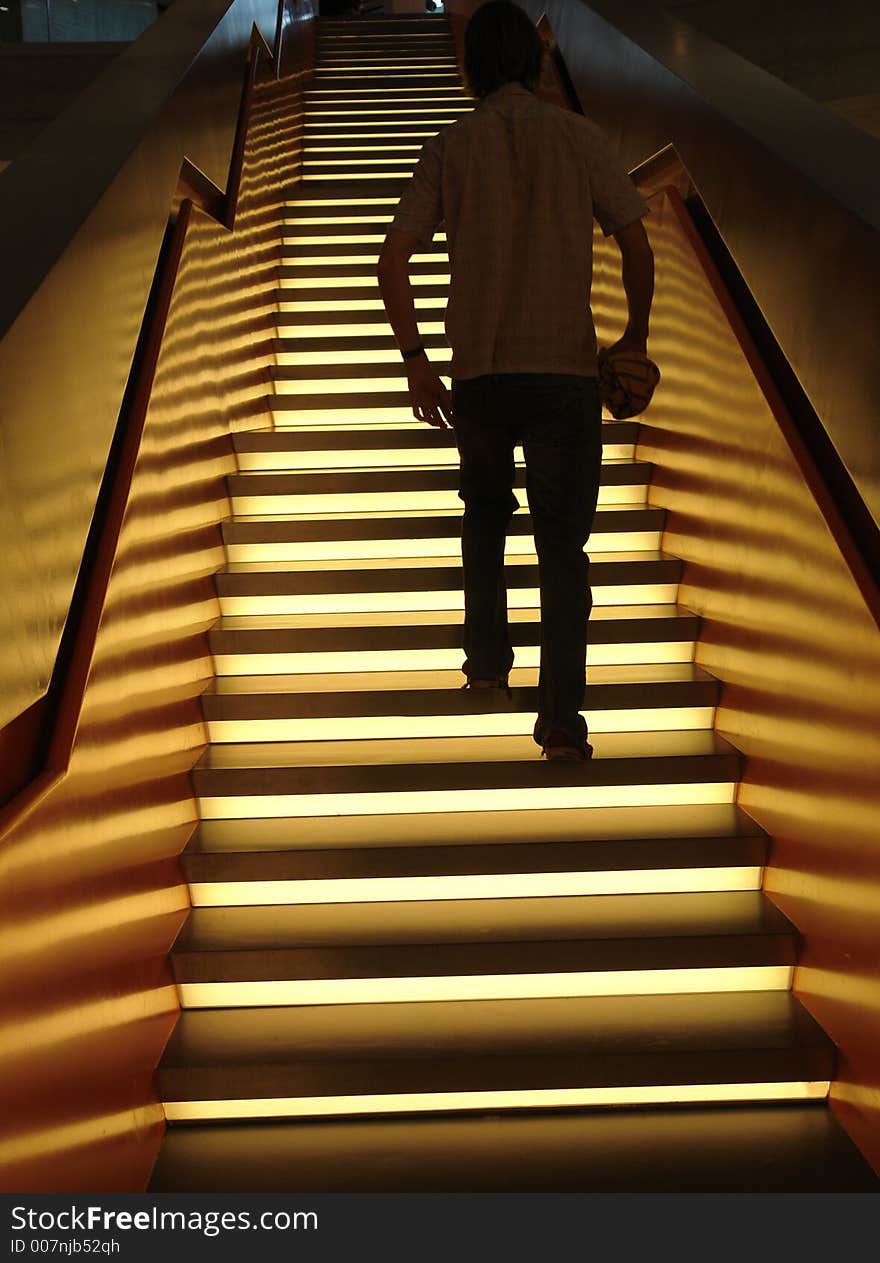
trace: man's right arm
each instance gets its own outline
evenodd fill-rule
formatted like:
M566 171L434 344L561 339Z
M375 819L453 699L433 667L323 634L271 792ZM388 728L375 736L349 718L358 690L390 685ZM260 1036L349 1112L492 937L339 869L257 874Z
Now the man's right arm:
M646 353L650 314L654 288L654 257L642 220L638 219L612 234L620 247L622 266L622 278L628 306L628 323L623 336L609 351L632 350Z

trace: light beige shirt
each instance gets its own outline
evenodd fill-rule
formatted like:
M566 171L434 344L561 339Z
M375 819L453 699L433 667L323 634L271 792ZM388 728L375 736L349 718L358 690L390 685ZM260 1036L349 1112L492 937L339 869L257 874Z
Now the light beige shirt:
M472 112L428 140L397 207L392 226L415 235L424 250L445 222L451 278L445 328L452 351L451 376L460 380L491 373L537 372L596 375L596 337L590 306L593 218L608 236L647 214L647 208L598 127L581 115L541 100L518 84L508 84L481 100Z

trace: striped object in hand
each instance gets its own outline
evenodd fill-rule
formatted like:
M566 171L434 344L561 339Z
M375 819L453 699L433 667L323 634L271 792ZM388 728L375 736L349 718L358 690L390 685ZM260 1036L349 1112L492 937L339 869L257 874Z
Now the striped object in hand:
M641 414L649 404L660 378L659 368L649 357L636 351L622 350L611 353L601 348L598 358L598 371L599 391L603 407L618 421Z

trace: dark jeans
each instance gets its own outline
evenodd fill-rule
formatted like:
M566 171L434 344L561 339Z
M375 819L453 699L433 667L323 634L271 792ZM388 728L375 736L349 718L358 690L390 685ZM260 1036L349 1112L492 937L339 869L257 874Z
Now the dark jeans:
M523 444L527 494L539 564L541 611L539 698L534 737L540 745L553 728L578 738L586 735L586 722L579 713L584 702L587 625L592 604L585 547L597 503L601 464L601 409L596 378L557 374L519 373L489 375L452 382L455 432L461 463L459 494L465 505L462 527L462 550L465 594L464 673L470 678L506 677L513 663L504 574L504 549L507 526L518 502L513 492L515 444Z

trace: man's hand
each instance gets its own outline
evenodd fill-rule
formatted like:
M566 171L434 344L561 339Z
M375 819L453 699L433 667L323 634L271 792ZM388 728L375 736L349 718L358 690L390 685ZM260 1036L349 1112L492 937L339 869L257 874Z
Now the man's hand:
M450 392L432 366L426 355L422 354L406 362L409 393L414 415L417 419L437 428L451 428L454 423L454 417Z

